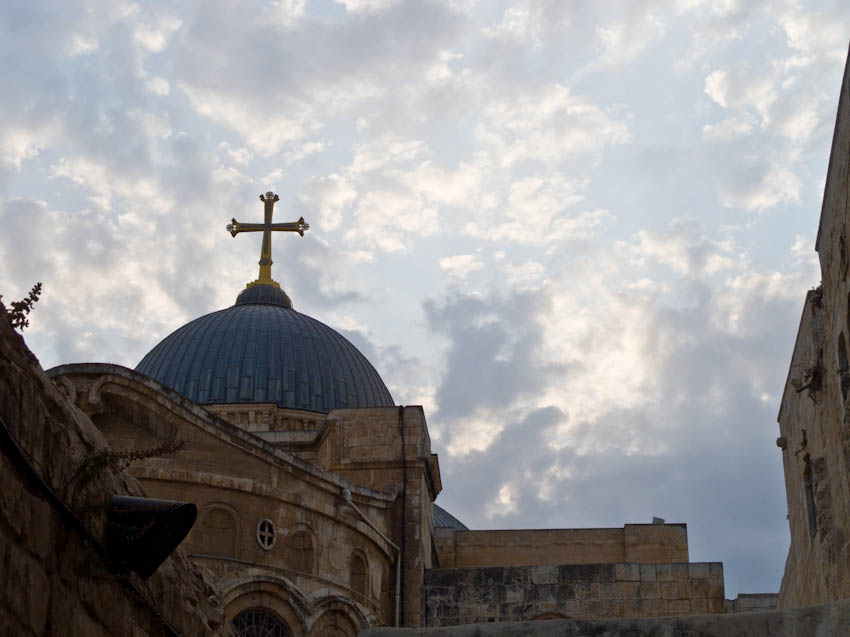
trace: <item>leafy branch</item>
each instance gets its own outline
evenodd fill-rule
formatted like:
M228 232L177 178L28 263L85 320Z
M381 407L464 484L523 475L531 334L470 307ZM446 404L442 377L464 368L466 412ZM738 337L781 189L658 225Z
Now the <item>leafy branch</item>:
M32 311L34 304L38 301L41 294L42 286L42 282L37 282L23 300L12 302L9 310L5 306L2 302L2 295L0 295L0 309L6 311L9 322L13 328L22 330L29 325L28 314Z

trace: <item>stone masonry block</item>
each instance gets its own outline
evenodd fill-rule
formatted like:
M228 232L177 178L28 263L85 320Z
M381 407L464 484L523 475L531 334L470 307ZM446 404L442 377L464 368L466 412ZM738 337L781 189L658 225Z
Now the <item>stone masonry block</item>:
M656 568L654 564L640 564L640 580L643 582L654 582L656 579Z
M660 583L656 582L641 582L639 587L638 594L641 599L656 599L661 597L661 592Z
M575 586L578 598L586 601L589 600L599 600L599 584L594 582L586 582L584 583L580 583Z
M547 565L545 566L533 566L531 572L531 582L534 584L557 584L559 577L558 566Z
M703 599L691 599L690 602L690 611L693 613L705 613L708 609L707 600Z
M669 612L672 614L681 614L690 612L690 601L686 599L681 599L679 600L671 600L669 603Z
M675 563L671 565L672 569L673 579L678 580L684 580L688 579L689 575L689 563Z
M724 598L714 598L707 600L708 608L708 612L715 613L722 613L724 610Z
M640 582L614 582L615 595L617 599L621 599L628 600L637 598Z
M671 600L672 599L677 599L680 597L679 590L679 586L677 582L673 581L664 581L660 582L661 588L661 595L663 599Z
M708 579L710 576L710 567L709 563L692 563L688 565L688 577L691 579Z
M621 599L618 595L619 591L615 587L614 583L599 583L599 593L600 599L604 600L608 600Z
M710 581L707 579L691 579L689 583L690 598L708 598L710 591Z
M619 563L614 565L615 581L640 581L640 569L638 564L628 563Z
M570 600L577 598L575 587L572 583L561 582L557 587L556 595L558 600Z
M673 581L677 579L674 574L673 564L656 564L656 579L659 581Z

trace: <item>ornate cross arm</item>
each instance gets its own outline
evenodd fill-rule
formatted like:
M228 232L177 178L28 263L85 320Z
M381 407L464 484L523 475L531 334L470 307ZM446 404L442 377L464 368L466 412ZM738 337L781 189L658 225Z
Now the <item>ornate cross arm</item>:
M272 231L282 231L297 232L300 236L304 236L304 232L310 229L309 225L302 216L297 222L276 223L270 224L269 229ZM231 224L226 225L226 228L234 238L239 232L253 232L264 231L266 227L265 224L249 223L240 223L233 217Z
M249 285L266 284L280 287L277 283L271 279L271 233L275 231L296 232L302 237L309 226L302 216L297 222L272 223L274 203L279 200L278 195L270 191L259 197L264 203L264 223L240 223L234 218L226 228L234 237L241 232L263 232L263 237L260 261L260 271L258 279Z

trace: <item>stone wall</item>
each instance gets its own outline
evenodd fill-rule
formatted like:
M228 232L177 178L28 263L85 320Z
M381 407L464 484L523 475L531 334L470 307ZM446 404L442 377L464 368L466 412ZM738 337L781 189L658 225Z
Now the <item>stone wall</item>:
M748 612L772 610L777 607L778 597L778 593L742 594L738 595L735 600L725 600L725 613L741 613Z
M492 566L615 563L668 563L689 561L686 524L627 524L622 528L456 531L447 527L435 530L435 541L440 568Z
M47 378L19 335L10 329L6 315L0 310L0 417L12 439L0 444L0 569L3 592L0 596L0 624L3 634L95 637L101 635L160 635L164 634L205 635L230 632L212 589L179 548L146 582L134 574L116 576L104 571L97 547L103 545L104 521L96 505L112 494L145 495L135 478L105 468L86 486L69 479L83 460L107 449L104 438L90 420ZM48 500L50 491L71 506L75 514L63 513L62 504ZM83 528L76 529L74 519L83 519ZM16 446L23 451L23 460L14 452ZM83 540L90 533L94 543Z
M850 600L828 604L791 610L732 614L698 615L687 617L643 618L588 621L580 620L559 620L476 624L447 628L407 629L382 628L366 630L359 637L724 637L735 636L758 637L801 637L846 635L850 620Z
M850 346L850 280L848 246L850 239L847 212L850 201L850 100L850 69L846 69L841 92L816 247L820 260L822 284L820 289L808 292L779 413L780 437L777 442L783 463L791 543L779 597L779 608L797 607L850 597L850 479L850 364L847 359Z
M653 564L620 563L614 564L436 569L425 572L425 623L429 626L445 626L493 621L514 621L547 618L596 619L600 618L649 617L703 613L722 613L724 609L724 585L722 563L693 563Z

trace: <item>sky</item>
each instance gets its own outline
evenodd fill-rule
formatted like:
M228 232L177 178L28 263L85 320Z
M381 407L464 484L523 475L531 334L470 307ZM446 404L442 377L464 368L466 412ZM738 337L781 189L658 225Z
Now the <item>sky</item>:
M227 222L262 220L261 192L278 192L275 221L308 220L309 232L275 236L273 273L298 308L345 334L377 368L398 403L424 406L445 489L437 501L472 528L615 527L659 518L688 524L691 561L723 561L727 594L778 591L789 540L776 418L806 290L820 283L814 242L850 28L847 0L524 0L331 0L131 2L95 0L0 2L0 225L0 292L7 302L23 297L37 280L45 287L24 336L45 369L65 362L102 361L133 367L161 339L191 319L228 306L257 273L258 235L229 236Z

